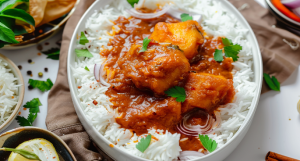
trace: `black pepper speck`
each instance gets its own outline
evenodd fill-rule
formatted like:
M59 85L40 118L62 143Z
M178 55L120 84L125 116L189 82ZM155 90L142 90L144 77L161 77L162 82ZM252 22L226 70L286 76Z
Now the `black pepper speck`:
M30 75L32 74L32 71L28 70L30 71L27 71L27 74Z

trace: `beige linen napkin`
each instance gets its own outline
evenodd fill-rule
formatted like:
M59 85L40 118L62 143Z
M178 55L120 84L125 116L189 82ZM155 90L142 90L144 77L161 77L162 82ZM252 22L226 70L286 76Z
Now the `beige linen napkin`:
M63 38L61 50L59 70L56 82L49 94L48 103L48 114L46 120L47 128L61 137L70 147L78 161L112 160L107 156L97 147L95 147L80 122L77 116L70 96L69 87L67 80L67 56L70 39L77 24L84 12L94 0L81 0L74 14L67 23L63 34ZM299 48L297 51L292 50L283 40L284 39L290 41L293 39L300 42L300 38L297 36L285 30L278 28L274 28L272 27L276 22L274 17L265 9L258 4L253 0L229 0L238 8L244 6L248 6L241 11L248 21L256 34L262 54L264 66L264 72L276 76L280 82L282 82L287 79L294 70L298 67L300 60ZM265 83L263 86L262 93L266 92L269 90Z

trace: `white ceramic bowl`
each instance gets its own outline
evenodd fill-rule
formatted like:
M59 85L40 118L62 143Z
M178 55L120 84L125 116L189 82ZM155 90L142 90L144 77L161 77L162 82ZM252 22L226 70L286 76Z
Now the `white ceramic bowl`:
M96 10L110 2L109 0L98 0L90 7L82 17L77 26L72 37L69 49L67 66L68 74L68 82L69 82L72 99L78 116L81 122L90 136L98 146L106 152L110 156L114 159L120 161L149 161L149 160L135 156L126 152L115 146L112 148L108 145L112 143L105 138L90 124L83 111L80 104L80 100L78 96L77 87L75 84L75 80L71 71L71 66L74 66L76 56L74 52L76 45L76 34L80 31L84 30L86 21L94 12ZM220 161L226 158L237 146L243 138L247 132L252 122L253 116L254 116L259 99L261 90L263 71L261 54L260 52L258 43L254 34L251 28L247 22L235 7L226 0L219 0L222 4L223 7L228 9L228 11L235 15L238 20L239 20L243 27L249 29L249 33L247 36L247 38L252 47L254 58L254 65L253 70L255 75L254 80L257 85L257 89L254 98L253 103L247 116L245 120L237 132L230 141L227 142L226 145L210 154L203 157L193 161Z

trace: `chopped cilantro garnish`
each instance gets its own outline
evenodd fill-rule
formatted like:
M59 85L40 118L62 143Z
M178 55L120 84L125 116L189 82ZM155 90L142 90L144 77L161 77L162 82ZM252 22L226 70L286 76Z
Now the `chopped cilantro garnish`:
M48 59L59 60L60 53L60 49L58 48L52 48L46 51L42 51L43 54L47 55L47 57Z
M142 49L138 52L143 52L147 51L147 48L149 44L151 41L152 40L147 38L149 37L146 37L145 39L144 37Z
M86 65L84 69L88 71L90 71L88 67Z
M53 84L51 80L49 79L46 80L48 81L41 81L37 80L29 79L28 83L34 88L37 88L43 92L47 90L50 90L52 88Z
M193 20L193 17L188 14L184 13L182 15L181 13L181 18L182 22L188 21L189 20Z
M176 86L172 88L171 88L164 92L166 93L164 94L168 94L167 95L178 99L175 100L178 102L184 102L186 98L186 96L185 89L181 87L177 86Z
M200 135L199 133L199 138L201 142L205 149L206 149L210 152L212 152L216 149L218 144L217 144L215 140L210 139L207 135L203 136L205 135Z
M230 57L234 60L232 61L237 61L239 57L238 55L241 50L242 50L242 46L241 46L238 44L233 44L231 40L226 38L222 38L222 41L225 47L224 46L225 55L226 57Z
M272 75L272 79L269 74L264 73L264 75L263 73L264 79L269 87L273 90L276 91L280 91L280 84L277 79L273 76Z
M150 144L152 135L150 133L146 138L142 138L136 146L137 149L143 153L149 146Z
M89 58L94 56L86 49L75 49L75 54L76 52L77 57L88 57Z
M133 7L134 7L134 4L139 2L139 0L127 0L129 4Z
M222 50L220 50L216 49L214 55L214 60L218 62L224 61L223 60L223 54Z
M78 42L82 45L84 45L89 42L89 41L85 35L84 32L81 32L80 41Z
M39 111L39 106L43 105L41 104L39 99L37 98L35 98L25 104L23 107L28 108L29 108L29 114L27 118L27 120L25 117L21 116L17 116L17 118L16 119L20 126L32 126L32 125L35 120L37 116L37 114Z

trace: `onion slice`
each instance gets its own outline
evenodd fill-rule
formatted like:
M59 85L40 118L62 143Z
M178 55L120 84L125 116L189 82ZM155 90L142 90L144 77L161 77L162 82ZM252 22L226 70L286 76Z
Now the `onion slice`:
M287 7L291 9L295 9L299 7L300 7L300 0L281 0L281 3Z
M131 15L138 18L145 19L151 19L156 18L166 13L167 13L167 12L170 8L170 6L169 5L165 5L162 10L159 11L155 13L143 13L139 12L135 9L134 8L127 10L126 11Z
M181 151L179 157L180 161L187 161L192 159L196 159L196 158L205 156L205 154L203 153L198 152L194 151Z
M292 8L293 13L295 13L299 18L300 16L300 7L297 8L293 9ZM300 1L300 0L299 0L299 1Z
M178 131L183 134L189 136L198 136L198 134L208 134L213 132L214 130L215 129L219 127L221 123L221 117L219 112L218 111L214 111L214 112L216 119L212 118L214 117L205 112L207 115L207 117L205 125L191 125L187 123L187 120L195 115L195 114L200 113L204 113L204 111L203 110L195 109L198 111L193 110L188 113L183 117L181 122L177 126Z
M101 64L95 64L94 69L94 73L95 79L103 85L109 87L110 87L110 84L106 82L104 78L103 78L105 74L104 67L104 65L105 63Z

